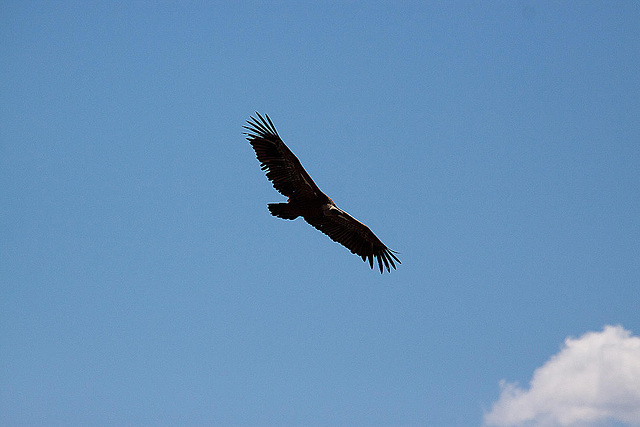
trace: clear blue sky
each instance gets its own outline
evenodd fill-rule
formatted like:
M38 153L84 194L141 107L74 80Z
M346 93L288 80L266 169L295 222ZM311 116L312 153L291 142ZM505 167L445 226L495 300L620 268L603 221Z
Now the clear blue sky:
M218 424L223 425L384 425L479 426L501 394L500 380L527 388L534 372L562 349L564 340L617 324L636 337L640 332L640 8L638 1L566 2L30 2L2 2L0 24L0 425ZM364 222L403 260L397 271L382 275L302 221L289 222L269 216L266 203L284 200L265 178L241 127L255 111L269 114L282 137L318 184L339 206Z

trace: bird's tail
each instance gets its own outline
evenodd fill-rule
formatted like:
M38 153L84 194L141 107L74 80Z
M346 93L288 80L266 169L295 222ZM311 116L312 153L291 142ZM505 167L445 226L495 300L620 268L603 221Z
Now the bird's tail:
M291 207L290 203L272 203L268 205L268 209L272 215L280 218L291 220L296 219L300 214L295 213Z

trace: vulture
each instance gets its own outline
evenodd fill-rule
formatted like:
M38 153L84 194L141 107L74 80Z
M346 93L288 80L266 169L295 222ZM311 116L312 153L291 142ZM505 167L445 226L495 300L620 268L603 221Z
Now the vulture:
M396 269L395 261L400 265L400 261L396 256L396 252L390 249L365 225L341 209L325 194L318 187L303 167L299 160L281 139L268 115L262 116L256 112L258 119L251 116L244 128L249 131L244 133L255 152L262 169L277 191L288 198L286 203L269 203L268 209L272 215L282 219L293 220L300 216L309 224L326 235L334 241L343 245L353 253L359 256L373 268L375 258L381 273L383 273L383 265L389 273L390 266Z

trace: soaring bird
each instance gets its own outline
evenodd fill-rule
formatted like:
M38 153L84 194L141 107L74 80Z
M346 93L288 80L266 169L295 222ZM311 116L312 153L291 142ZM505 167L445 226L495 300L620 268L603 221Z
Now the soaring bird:
M251 116L247 123L245 135L254 150L263 170L275 189L289 199L284 203L269 203L268 208L272 215L284 219L293 220L301 216L309 224L366 261L367 258L372 269L375 257L381 273L383 272L383 264L390 273L390 266L396 269L394 261L401 263L396 256L396 252L388 248L367 226L339 208L328 196L321 191L303 167L299 160L281 139L268 115L262 116L256 112L258 119Z

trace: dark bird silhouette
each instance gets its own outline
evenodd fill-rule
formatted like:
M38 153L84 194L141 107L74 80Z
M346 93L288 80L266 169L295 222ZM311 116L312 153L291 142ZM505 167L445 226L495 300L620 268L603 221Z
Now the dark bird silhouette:
M393 251L383 244L367 226L336 206L332 199L321 191L305 170L299 160L281 139L268 115L264 118L257 112L258 119L252 117L247 122L248 126L242 126L250 132L245 133L256 154L262 169L277 191L288 198L287 203L272 203L267 206L272 215L284 219L293 220L300 216L308 223L366 261L373 267L375 256L381 273L383 272L383 263L389 273L390 266L396 269L394 261L401 263Z

